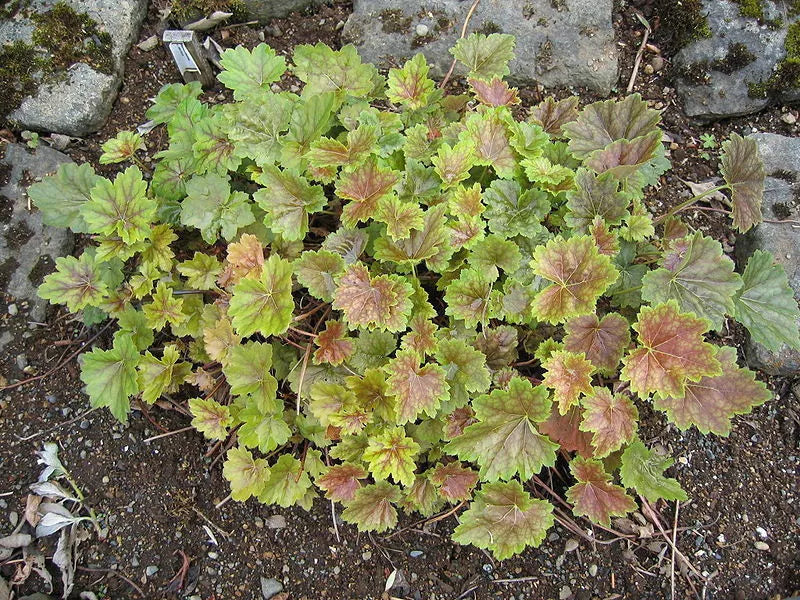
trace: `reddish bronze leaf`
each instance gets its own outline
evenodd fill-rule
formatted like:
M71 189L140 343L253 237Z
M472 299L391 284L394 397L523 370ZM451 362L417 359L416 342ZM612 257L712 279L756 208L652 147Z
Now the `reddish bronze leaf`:
M456 501L466 500L471 497L472 490L478 481L478 474L471 469L464 467L458 460L444 465L440 464L433 471L431 475L431 480L437 487L441 495L449 500Z
M567 500L573 504L573 514L580 516L587 516L590 520L605 526L610 526L610 516L623 516L636 509L636 504L631 497L627 495L624 488L610 483L611 477L604 469L600 461L576 457L570 464L570 470L578 482L568 490L566 494Z
M581 430L587 432L593 432L592 441L595 457L602 458L621 448L626 443L633 439L637 429L638 411L630 398L619 394L612 394L609 389L596 387L593 394L589 395L581 401L584 408L584 418L580 425Z
M343 502L349 502L354 498L356 490L361 487L359 480L367 477L368 473L360 466L348 463L330 466L325 473L316 480L316 484L323 490L325 490L325 497L331 500Z
M542 365L546 370L543 382L545 386L554 390L554 399L558 404L560 414L565 414L569 408L578 403L578 399L581 394L588 394L592 393L591 376L595 368L583 355L561 350L552 353L548 359Z
M313 359L316 364L327 363L334 365L339 365L351 355L354 349L353 341L347 337L347 329L345 324L339 321L331 320L326 322L326 326L324 330L318 334L314 341L318 348L313 355Z
M607 373L615 372L625 350L630 342L630 326L626 319L616 313L610 313L600 319L594 314L575 317L569 320L564 327L567 333L564 339L564 346L567 351L578 353L583 352L588 360L599 370Z

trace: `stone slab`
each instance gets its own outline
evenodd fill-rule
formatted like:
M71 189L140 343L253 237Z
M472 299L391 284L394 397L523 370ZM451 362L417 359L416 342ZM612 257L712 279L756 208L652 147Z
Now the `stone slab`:
M607 96L616 84L618 76L618 59L612 23L612 0L484 0L478 6L469 23L468 32L505 33L516 36L515 59L510 65L512 82L519 85L528 85L537 82L547 87L584 87ZM452 56L448 51L457 40L471 3L463 0L354 0L354 11L343 29L343 39L356 45L363 59L384 68L399 66L417 52L422 52L430 64L433 76L442 77L450 67Z

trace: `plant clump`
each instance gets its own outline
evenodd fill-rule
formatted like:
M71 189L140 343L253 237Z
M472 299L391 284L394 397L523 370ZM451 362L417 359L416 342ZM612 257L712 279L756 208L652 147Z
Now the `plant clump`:
M660 115L636 95L577 108L577 98L546 99L522 122L513 115L520 94L505 81L515 45L512 35L476 33L458 41L451 51L467 73L468 94L448 95L434 83L421 53L383 77L349 45L336 51L323 44L296 46L290 63L266 45L225 50L219 80L233 92L233 103L210 106L200 101L199 83L163 87L146 117L166 129L170 145L157 154L152 173L137 156L145 141L135 132L122 132L103 145L102 163L134 163L111 180L96 174L89 165L67 164L28 191L45 222L90 235L93 241L80 256L63 257L39 289L39 295L80 315L86 324L115 320L114 340L81 356L81 374L90 402L126 422L134 400L153 405L162 395L184 404L198 433L227 450L222 470L234 500L309 508L319 495L343 505L342 518L364 532L394 529L400 510L425 515L460 511L452 539L488 550L501 560L540 544L566 505L575 517L607 527L612 517L628 514L642 503L687 499L680 483L666 473L673 461L650 448L638 435L639 408L652 407L680 428L727 436L735 418L770 399L766 385L736 363L736 350L709 341L733 317L762 345L800 347L797 306L782 268L767 252L756 252L739 274L719 242L679 221L678 212L705 197L694 197L656 218L646 208L643 197L670 167L661 142ZM733 226L742 233L760 221L764 176L755 141L733 134L721 146L722 185L706 193L725 192ZM272 90L288 70L305 85L300 94ZM568 487L562 498L542 482L554 468Z
M59 2L51 10L31 17L36 25L32 38L34 44L46 50L51 69L62 70L77 62L84 62L100 72L109 73L114 69L111 55L112 39L108 32L101 31L96 22L85 13L78 13L69 5L64 2Z

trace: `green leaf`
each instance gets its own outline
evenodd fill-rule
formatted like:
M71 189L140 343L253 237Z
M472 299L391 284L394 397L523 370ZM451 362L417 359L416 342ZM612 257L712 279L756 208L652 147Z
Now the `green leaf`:
M744 138L733 132L728 140L722 142L721 169L722 175L731 189L731 196L733 224L736 229L743 233L763 220L761 209L763 199L765 172L763 163L759 156L757 142L751 138Z
M475 243L469 256L468 260L471 266L482 272L493 273L496 279L499 268L507 274L513 273L519 268L522 256L518 247L515 243L496 234L492 234Z
M146 112L146 118L153 121L157 124L166 123L170 121L175 114L177 107L186 99L196 99L202 92L202 87L200 81L194 81L187 84L168 84L163 86L156 97L154 103Z
M201 230L202 237L208 244L214 244L220 235L227 241L234 240L239 229L248 225L255 221L251 208L248 195L242 192L231 192L228 178L215 174L208 174L194 177L186 183L187 198L182 202L181 215L181 223Z
M97 348L88 353L82 354L79 359L81 370L80 376L93 407L108 407L115 418L126 424L130 408L130 397L139 392L136 367L140 359L140 355L129 336L118 336L110 350L101 350Z
M102 144L103 153L99 159L99 164L107 164L123 162L132 159L137 151L145 148L145 144L140 135L136 133L128 131L121 131L115 137L108 140Z
M515 43L514 35L492 33L488 36L480 33L472 33L468 37L459 39L450 51L453 56L468 69L468 77L484 79L489 79L495 76L502 78L511 73L508 64L514 57L513 51Z
M228 427L233 423L228 406L221 405L213 399L192 398L188 400L189 409L193 417L191 425L200 432L207 438L213 440L224 441L228 435Z
M259 279L244 278L234 286L228 312L231 317L234 328L239 336L246 337L257 332L265 336L282 334L287 330L294 310L294 301L291 294L292 286L292 268L290 263L273 253L264 264Z
M346 261L338 254L325 250L306 251L294 262L293 267L299 283L308 289L312 295L326 302L331 302L337 288L335 280L344 270Z
M181 275L187 278L187 284L190 288L198 290L208 290L216 288L216 281L222 270L222 266L218 259L211 255L199 252L195 252L193 258L177 264L176 268Z
M424 212L416 202L404 202L394 195L382 197L379 201L374 217L376 221L386 224L386 233L394 242L410 237L412 230L422 230L424 226Z
M451 398L458 401L458 404L465 404L471 394L483 394L488 391L491 381L490 372L486 365L486 358L483 353L468 345L466 341L459 339L440 339L435 352L435 357L444 370L445 380L449 386Z
M368 369L372 367L379 368L389 361L388 356L396 350L397 346L397 338L390 332L378 330L372 331L365 331L361 330L355 341L355 349L348 362L351 367L359 373L363 373Z
M475 151L476 156L475 165L491 166L499 178L509 179L513 177L517 162L509 140L509 136L504 119L501 115L501 109L485 109L484 111L472 113L466 119L464 132L459 138L471 141Z
M351 202L344 206L341 217L342 223L348 227L355 227L358 222L366 221L374 216L380 199L390 193L401 177L398 172L382 166L378 160L372 158L353 171L342 174L336 184L336 195Z
M382 261L391 261L399 263L416 264L424 260L427 261L428 267L434 270L439 270L445 266L444 262L452 253L452 249L449 230L446 226L446 204L442 203L426 210L423 215L422 226L418 229L413 229L408 237L402 240L395 242L385 237L376 240L374 246L374 253L376 258Z
M523 192L518 182L511 180L494 180L483 195L483 200L487 207L484 215L487 220L490 231L508 238L512 238L519 235L532 236L544 229L542 222L550 210L550 203L548 195L537 188L532 187Z
M175 345L169 344L164 347L162 358L158 359L148 351L140 359L137 366L138 374L138 386L142 393L142 400L148 404L152 404L165 393L174 393L184 381L191 371L192 365L187 362L179 362L180 354Z
M268 453L286 444L292 434L291 430L284 420L282 411L273 412L260 405L258 401L253 401L248 398L246 402L246 407L238 413L237 420L241 422L241 426L237 431L240 442L247 448L257 448L263 453Z
M241 163L241 157L235 154L235 147L227 135L230 125L221 110L216 110L198 124L194 130L194 141L192 145L192 151L196 161L195 168L197 173L202 174L211 172L225 175L229 171L235 171Z
M236 447L228 450L223 467L223 477L230 482L232 499L243 502L252 496L259 496L271 475L267 462L263 459L254 459L251 453L244 448Z
M69 256L56 258L56 271L46 276L37 291L38 296L53 303L65 304L71 312L76 312L88 306L99 304L108 293L108 287L101 274L100 267L97 263L93 254L85 251L79 258Z
M736 320L745 325L753 340L772 351L777 351L781 344L785 344L796 349L800 349L800 334L797 327L800 322L800 311L782 265L778 264L769 252L756 250L754 254L749 258L743 274L743 286L734 298Z
M307 180L294 171L287 169L282 170L272 165L265 167L256 179L264 188L254 193L253 198L266 213L264 224L273 231L280 234L287 240L302 240L308 231L308 214L321 210L327 202L322 186L310 185Z
M121 335L129 335L137 350L141 351L150 347L154 340L154 333L152 328L148 325L146 317L142 311L136 309L129 305L122 311L117 314L118 322L118 329L115 333L115 338Z
M227 354L227 360L223 367L223 371L230 386L230 392L235 395L243 395L248 394L263 412L277 412L282 406L276 399L277 381L270 372L272 365L272 349L271 344L251 341L244 344L239 344L232 346Z
M234 146L234 152L237 157L253 160L258 166L262 167L276 163L280 160L282 149L281 135L288 129L294 103L293 99L287 95L263 92L247 97L244 101L225 105L222 109L229 124L226 134Z
M66 227L77 233L89 233L89 227L81 214L81 207L91 198L91 191L103 177L97 175L88 163L77 165L73 163L67 163L60 166L55 174L44 178L40 182L30 185L27 190L28 196L35 206L41 211L44 224L59 227Z
M445 188L451 187L469 178L469 172L476 163L477 157L473 142L468 139L460 140L455 146L444 143L439 147L437 153L432 157L431 161L435 168L435 172L442 180Z
M516 376L511 379L507 390L494 390L488 395L482 395L473 400L473 405L478 421L466 427L462 434L451 440L445 447L446 452L458 455L462 460L478 462L481 479L485 481L508 480L518 474L525 481L540 472L543 467L555 465L557 445L538 432L535 424L546 420L550 415L551 401L545 388L540 386L534 388L529 380Z
M411 485L414 480L415 458L419 452L420 447L412 438L406 437L404 429L400 427L388 429L378 435L369 438L369 444L363 456L364 461L369 465L370 472L376 480L385 480L391 477L397 483L401 483L405 485Z
M722 248L719 242L697 232L688 237L672 241L661 262L662 268L647 273L642 280L642 297L652 303L664 302L670 299L676 300L683 312L693 312L698 316L708 319L715 330L721 330L725 315L734 313L734 297L737 291L742 285L742 278L735 273L733 261L723 254Z
M378 482L362 487L355 491L353 500L347 503L345 509L342 513L342 518L346 521L357 525L359 531L370 531L383 532L396 526L397 522L397 512L393 505L399 502L401 498L401 492L397 487L385 481Z
M223 70L219 73L218 78L225 86L234 91L234 99L239 100L245 100L250 96L269 89L270 84L278 81L286 70L286 62L282 56L277 56L274 50L262 42L251 51L241 46L234 48L228 49L221 54L220 61Z
M664 477L663 472L675 462L670 458L660 457L647 447L640 440L636 439L624 450L621 459L620 476L625 487L635 489L637 493L651 502L655 502L660 499L685 501L689 498L675 479Z
M147 186L138 167L132 166L116 177L113 183L101 177L91 191L91 199L81 206L80 211L91 232L112 236L119 236L127 245L146 239L150 230L150 226L155 217L157 203L147 196Z
M171 243L179 238L168 224L160 224L152 227L147 240L142 244L144 246L140 252L140 260L146 268L153 268L165 272L171 271L173 263L174 253L169 247Z
M271 476L264 485L259 496L259 502L276 505L287 508L297 504L309 511L313 497L308 493L312 491L312 485L308 475L299 460L288 454L283 454L270 469Z
M322 135L327 132L330 127L333 112L338 105L335 95L331 92L306 96L294 105L294 109L291 115L288 133L283 139L282 166L290 168L301 168L301 159L309 150L312 143Z
M434 82L428 77L429 69L425 56L419 53L405 63L402 69L393 68L389 70L387 98L392 102L402 105L410 110L416 110L428 106L431 95L435 89Z
M152 328L156 330L161 330L168 323L175 325L180 325L186 320L186 316L182 311L183 303L183 299L174 296L172 288L168 287L166 283L162 281L156 286L156 291L152 296L152 302L145 304L142 308L148 324Z
M355 47L349 44L338 50L334 50L321 42L313 46L307 44L296 46L293 53L294 74L306 84L303 91L303 96L311 96L330 91L342 96L347 95L359 98L370 98L375 87L375 80L378 75L377 70L372 64L363 64Z
M460 524L454 529L453 540L462 545L472 544L480 548L490 550L497 560L503 560L520 553L529 546L536 547L544 541L547 530L554 525L553 506L545 500L532 499L519 482L513 480L506 483L492 483L484 485L477 493L468 510L460 515Z
M619 225L626 214L631 200L619 191L619 181L612 172L597 175L586 169L579 169L575 178L576 189L567 193L567 207L569 211L565 217L565 222L573 229L585 233L596 217L600 217L609 225Z
M486 323L489 317L488 310L493 281L492 274L472 268L461 271L458 279L450 283L445 291L446 314L458 319L463 320L466 327L474 327L479 323Z

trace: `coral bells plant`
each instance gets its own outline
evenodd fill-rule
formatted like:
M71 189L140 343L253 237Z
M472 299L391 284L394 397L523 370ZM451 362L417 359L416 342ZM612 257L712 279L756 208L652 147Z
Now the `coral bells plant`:
M68 164L29 191L47 223L89 235L93 243L78 257L61 258L38 292L94 324L109 318L117 322L112 344L81 356L81 377L93 406L104 406L125 422L133 401L152 404L162 398L187 405L195 429L227 451L223 471L234 499L308 508L319 494L343 506L342 518L366 532L395 528L399 510L427 515L451 510L458 515L453 540L487 549L501 560L540 543L556 519L569 518L563 507L602 526L647 502L687 498L679 483L663 474L673 461L649 448L637 435L638 409L648 403L678 427L727 436L732 418L769 399L766 386L736 364L736 350L709 342L732 316L762 345L798 345L798 310L782 269L767 253L757 252L739 275L718 242L682 223L676 214L699 196L654 219L643 200L670 165L661 146L660 115L636 95L577 108L577 98L543 101L521 121L518 92L504 81L515 43L509 35L471 35L451 50L466 74L469 93L449 96L434 84L421 54L384 77L348 46L336 51L322 44L297 46L289 64L266 45L224 51L219 81L232 91L234 102L210 106L200 101L198 84L164 86L146 115L169 133L169 147L158 153L151 173L137 157L145 141L125 131L106 143L101 161L134 163L110 181L86 166ZM764 173L754 141L734 135L722 145L722 174L734 227L743 232L760 221ZM570 487L558 501L540 477L549 468L560 468ZM300 95L271 88L288 72L305 84Z

